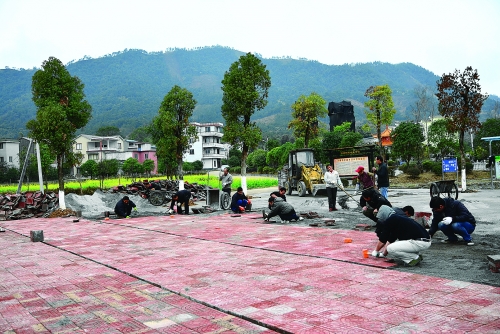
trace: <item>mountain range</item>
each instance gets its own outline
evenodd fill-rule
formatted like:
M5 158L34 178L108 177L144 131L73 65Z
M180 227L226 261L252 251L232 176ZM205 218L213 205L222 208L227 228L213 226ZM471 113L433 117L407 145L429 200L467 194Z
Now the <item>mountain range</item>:
M157 113L162 99L175 84L192 92L197 104L191 120L197 122L224 122L220 112L222 100L221 82L230 65L246 53L226 47L215 46L192 49L173 49L162 52L147 52L142 50L130 49L97 58L85 58L65 64L71 75L79 77L85 85L84 92L93 109L92 119L79 133L93 134L101 126L115 126L119 128L125 137L136 128L148 124ZM435 90L439 76L417 65L410 63L391 64L379 62L336 65L325 65L313 60L291 58L287 57L266 59L257 54L270 73L271 83L267 107L254 114L252 118L262 130L264 137L277 138L290 132L287 126L291 116L291 105L301 96L316 92L328 102L349 101L353 104L357 127L366 121L363 104L367 100L363 93L371 86L387 84L391 87L396 110L395 121L413 120L411 108L417 100L413 92L417 86L425 86ZM0 71L0 138L15 138L27 134L25 123L36 116L36 109L31 99L31 78L37 69L19 69L5 68ZM498 97L490 96L483 107L482 120L487 118L494 102ZM330 122L325 117L324 122Z

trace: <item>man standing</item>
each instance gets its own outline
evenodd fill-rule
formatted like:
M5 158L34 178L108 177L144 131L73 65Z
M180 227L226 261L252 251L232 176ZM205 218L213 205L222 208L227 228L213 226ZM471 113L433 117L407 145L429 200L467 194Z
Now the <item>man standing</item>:
M431 198L430 204L433 214L432 223L428 233L432 236L439 229L447 236L448 240L441 240L445 243L454 243L458 242L457 234L461 236L466 244L470 246L474 245L471 235L475 229L476 221L474 217L465 206L464 204L449 197L444 199L438 196Z
M116 205L114 210L118 218L130 218L130 215L133 208L137 212L137 208L134 202L130 201L129 197L128 196L124 196L120 201L118 201Z
M175 193L172 197L169 213L173 213L173 208L177 201L177 212L178 214L182 214L182 210L181 205L184 204L184 208L185 210L184 214L189 215L189 201L191 197L191 192L192 191L184 189L186 190L181 190Z
M324 179L326 186L326 190L328 199L329 211L337 211L336 207L337 185L343 190L343 186L338 172L334 170L331 165L327 165L326 169L328 169L324 175Z
M231 191L231 187L233 180L232 176L228 171L228 167L224 168L223 173L224 174L220 175L219 179L222 183L222 190L230 195Z
M431 244L429 233L422 226L412 219L401 215L395 214L394 210L388 206L382 205L377 214L377 218L380 225L377 235L379 239L379 244L384 244L389 243L383 253L384 256L388 256L396 260L401 260L408 266L415 266L421 262L423 258L420 252L429 248Z
M379 166L378 171L374 166L372 170L375 175L379 176L378 177L377 181L379 190L383 197L384 196L387 200L388 196L389 178L388 169L386 164L381 156L377 156L376 158L376 162Z

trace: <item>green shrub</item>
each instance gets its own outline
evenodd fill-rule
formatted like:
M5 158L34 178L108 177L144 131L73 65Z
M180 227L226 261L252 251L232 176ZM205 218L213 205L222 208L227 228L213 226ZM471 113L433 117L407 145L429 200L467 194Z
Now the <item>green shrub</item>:
M432 171L432 169L436 162L429 160L424 160L422 163L422 168L424 172L428 172Z
M241 167L239 166L234 166L236 167L231 167L231 174L240 174L241 172Z
M432 171L434 174L439 176L442 175L442 164L439 162L437 162L433 165L432 170Z
M410 176L415 178L419 176L421 172L417 165L410 165L410 166L406 168L406 173Z

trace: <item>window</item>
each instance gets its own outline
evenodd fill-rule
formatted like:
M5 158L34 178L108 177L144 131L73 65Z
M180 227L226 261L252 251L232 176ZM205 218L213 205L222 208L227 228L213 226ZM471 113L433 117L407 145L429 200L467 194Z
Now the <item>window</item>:
M99 159L99 155L97 154L89 154L88 156L88 160L93 160L97 161Z
M82 143L76 143L76 149L78 150L82 150Z
M94 147L96 148L100 148L100 142L94 142Z
M13 162L12 156L9 156L9 162L13 163L11 162Z
M3 149L4 147L4 143L0 143L0 149Z
M190 155L194 155L194 149L190 149L189 152Z
M120 141L117 145L118 149L121 149L122 148L122 144Z
M205 127L205 132L210 132L210 127Z
M148 153L145 153L145 157L144 155L145 159L149 159Z
M0 157L0 162L4 162L4 157Z
M206 149L205 152L205 154L210 154L210 150L208 149Z
M137 159L138 159L138 154L134 154L134 158Z

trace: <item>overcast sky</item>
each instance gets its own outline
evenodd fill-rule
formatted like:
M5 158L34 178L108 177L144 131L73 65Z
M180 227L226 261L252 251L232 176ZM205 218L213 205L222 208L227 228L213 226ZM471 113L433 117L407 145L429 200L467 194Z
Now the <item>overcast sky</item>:
M53 56L65 63L88 56L95 58L126 49L142 49L148 51L164 51L170 47L189 48L218 45L230 47L240 51L258 53L265 58L286 56L316 60L327 65L379 61L393 63L410 62L423 67L440 76L458 69L462 71L469 65L478 70L482 92L500 96L500 0L241 0L50 0L0 0L0 68L39 68L43 61Z

